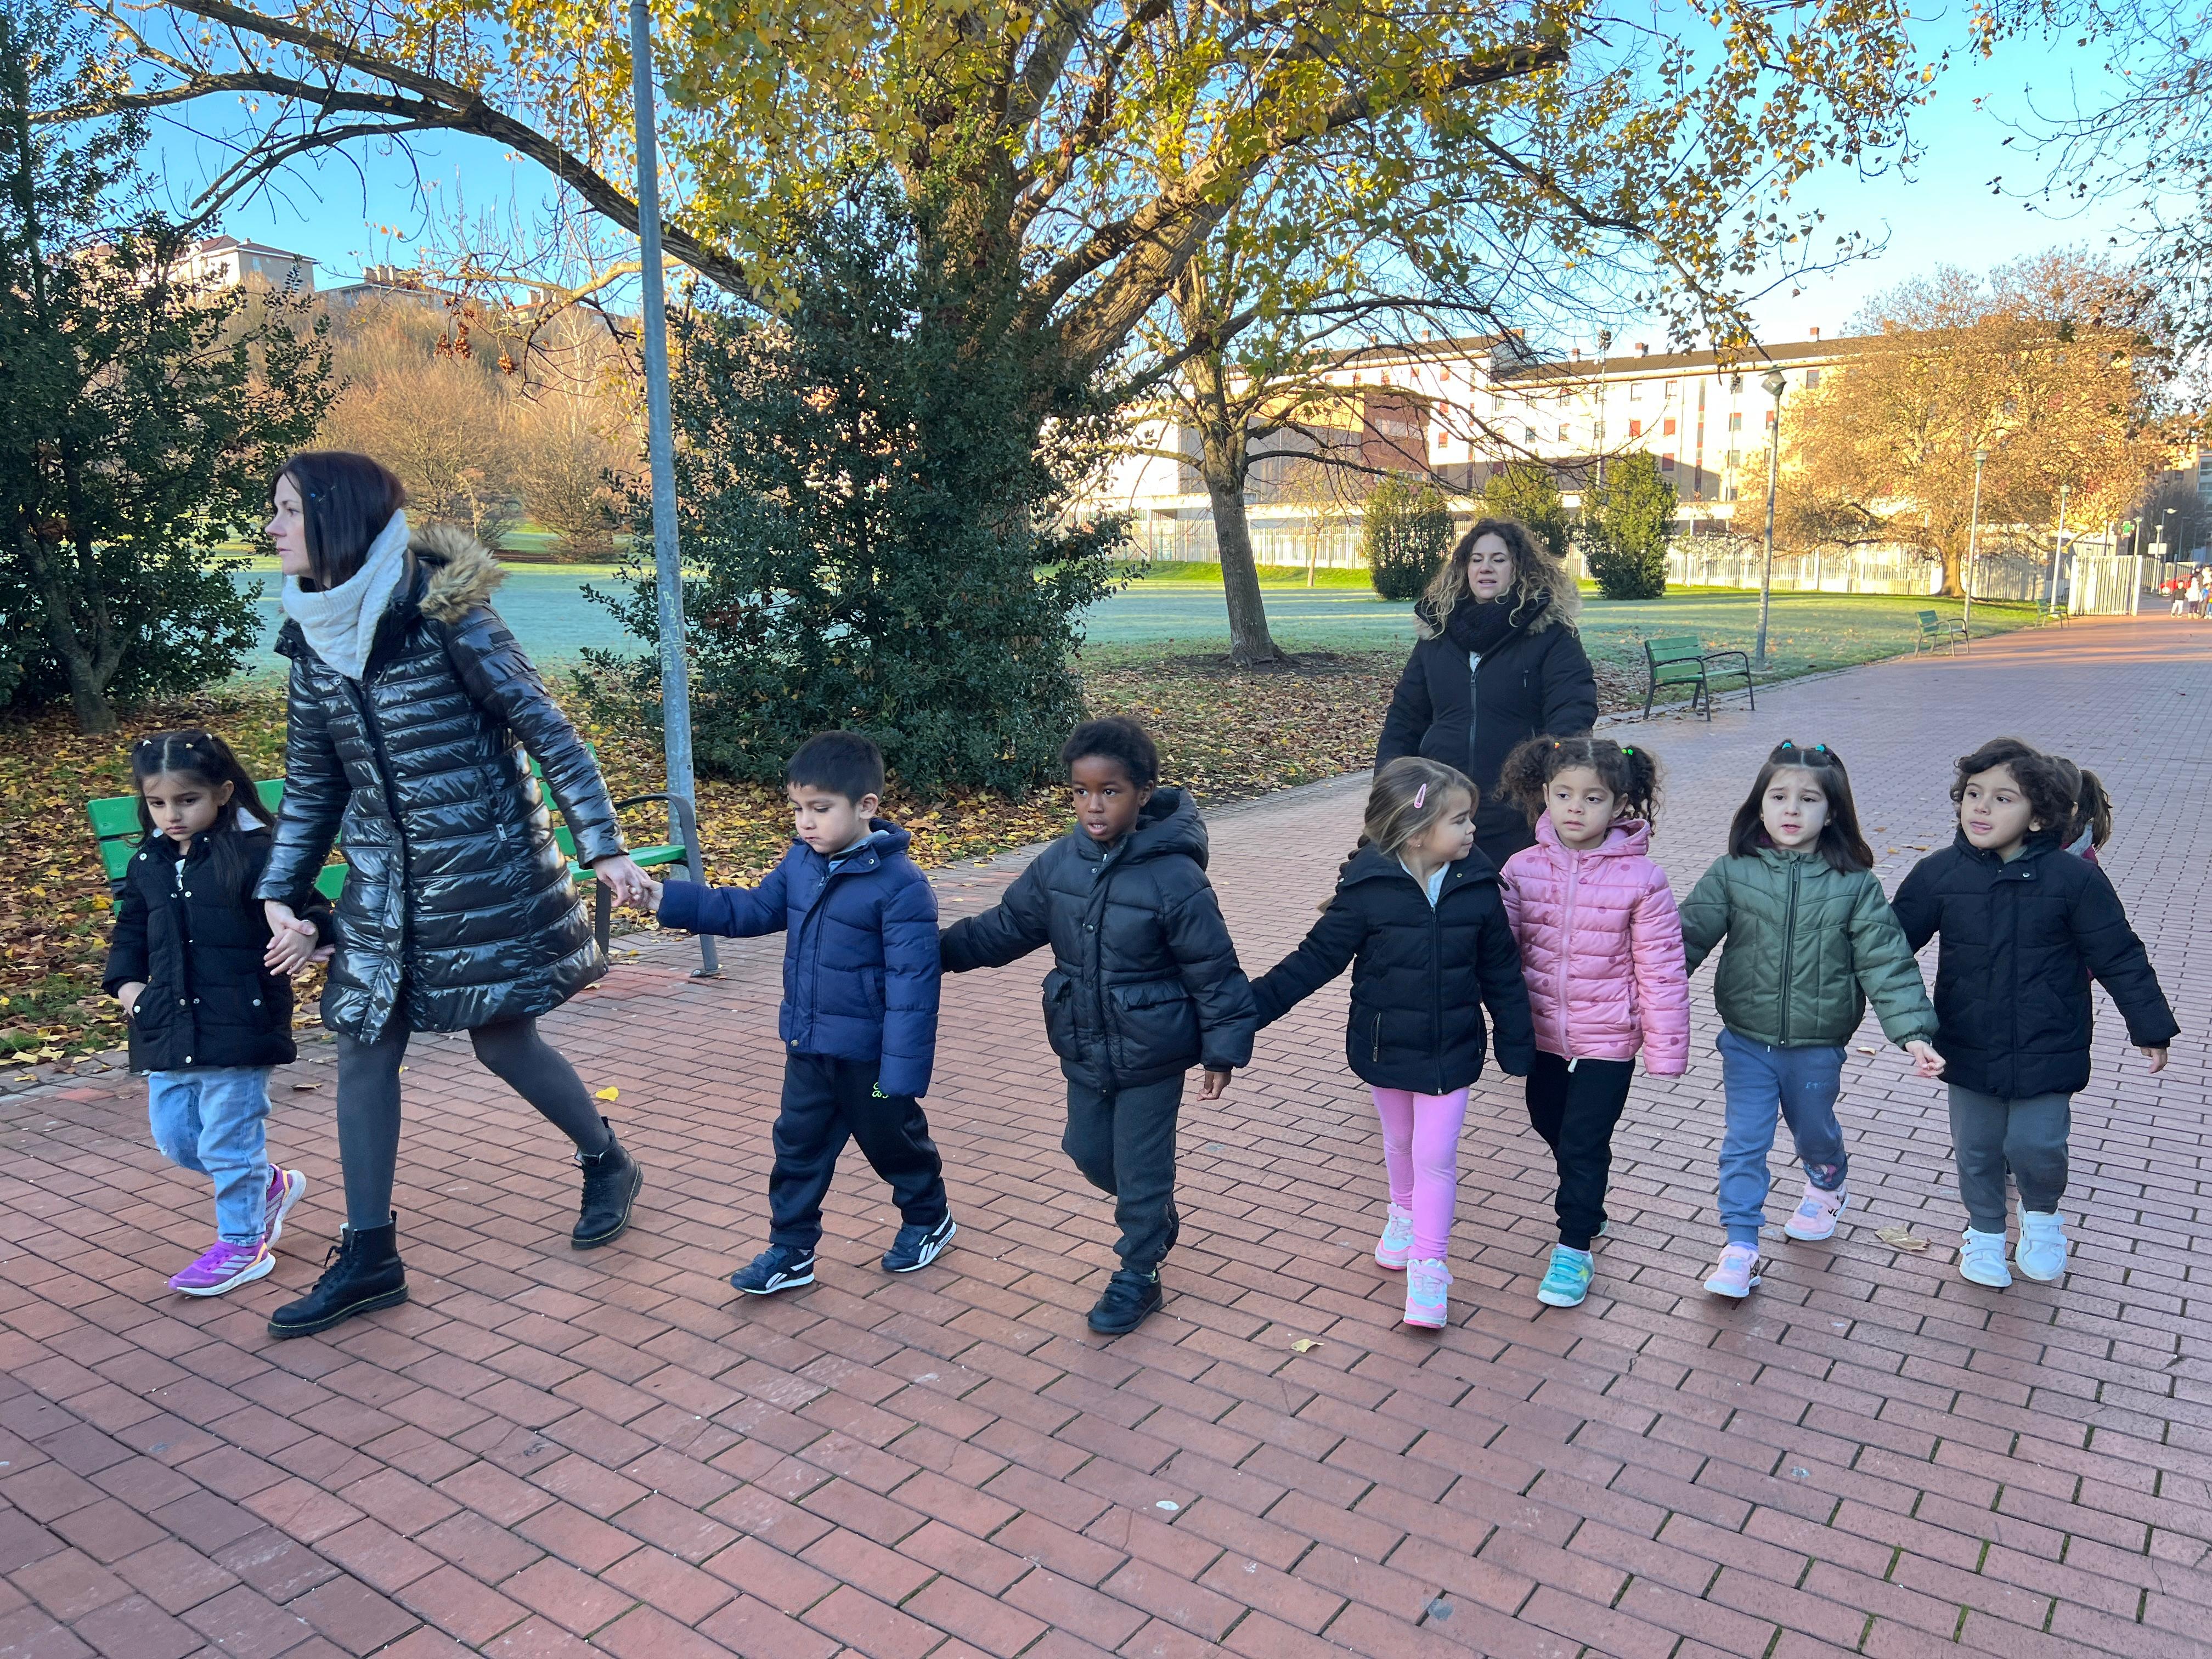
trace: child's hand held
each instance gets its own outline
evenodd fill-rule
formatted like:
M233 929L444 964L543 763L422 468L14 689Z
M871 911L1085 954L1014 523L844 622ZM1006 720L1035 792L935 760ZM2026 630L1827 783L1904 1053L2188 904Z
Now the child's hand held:
M1913 1075L1932 1079L1942 1076L1946 1064L1945 1059L1924 1041L1912 1040L1904 1045L1906 1051L1914 1059Z
M2144 1046L2140 1050L2148 1061L2147 1071L2154 1075L2163 1070L2166 1063L2169 1051L2167 1048Z
M1204 1071L1198 1097L1202 1101L1212 1101L1220 1098L1225 1092L1232 1075L1231 1070L1209 1068Z

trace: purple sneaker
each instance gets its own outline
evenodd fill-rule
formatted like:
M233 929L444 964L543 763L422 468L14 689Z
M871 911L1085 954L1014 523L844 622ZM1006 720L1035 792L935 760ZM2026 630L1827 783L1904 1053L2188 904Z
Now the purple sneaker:
M191 1264L167 1281L170 1288L190 1297L216 1296L270 1273L276 1264L274 1255L264 1243L240 1245L219 1241Z
M265 1201L264 1244L273 1247L280 1238L286 1218L304 1194L307 1183L301 1171L281 1170L272 1165Z

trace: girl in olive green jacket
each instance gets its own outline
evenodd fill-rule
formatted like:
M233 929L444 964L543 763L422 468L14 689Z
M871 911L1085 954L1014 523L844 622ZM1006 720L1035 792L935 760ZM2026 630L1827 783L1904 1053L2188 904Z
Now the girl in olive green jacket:
M1732 823L1729 854L1714 863L1680 908L1689 970L1726 939L1715 983L1726 1108L1725 1133L1719 1157L1719 1206L1727 1242L1706 1290L1741 1300L1759 1282L1759 1243L1778 1115L1788 1124L1807 1175L1804 1196L1784 1229L1794 1239L1830 1238L1845 1206L1848 1161L1835 1109L1846 1043L1871 1002L1887 1036L1914 1055L1917 1075L1937 1076L1943 1062L1930 1045L1937 1024L1911 951L1872 870L1872 854L1860 830L1844 764L1825 745L1783 744L1772 751Z

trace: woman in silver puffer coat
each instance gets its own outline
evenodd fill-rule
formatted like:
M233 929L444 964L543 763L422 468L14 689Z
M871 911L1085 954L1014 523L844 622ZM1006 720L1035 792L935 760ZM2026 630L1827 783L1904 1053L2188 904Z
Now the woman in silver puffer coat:
M623 901L644 896L646 879L625 852L611 799L594 762L488 599L502 574L492 555L467 533L445 526L410 532L399 481L374 459L338 451L294 456L272 485L270 532L287 578L278 651L290 659L285 791L273 848L257 889L276 937L304 926L296 915L337 840L349 864L322 1016L337 1042L337 1116L349 1223L318 1285L270 1320L271 1336L300 1336L407 1298L391 1200L400 1130L399 1072L411 1032L467 1030L478 1058L571 1139L584 1174L581 1212L570 1240L577 1249L608 1243L626 1227L642 1174L613 1137L574 1069L537 1033L536 1020L604 975L605 965L528 761L534 756L575 837L580 859Z

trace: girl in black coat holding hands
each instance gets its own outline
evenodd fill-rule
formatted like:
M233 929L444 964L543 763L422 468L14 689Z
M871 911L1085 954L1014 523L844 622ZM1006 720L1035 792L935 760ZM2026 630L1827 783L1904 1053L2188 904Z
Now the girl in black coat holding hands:
M1484 519L1468 530L1414 608L1419 639L1395 690L1377 745L1376 771L1405 755L1419 755L1463 772L1477 790L1476 842L1494 869L1534 842L1528 821L1497 788L1504 757L1524 739L1587 732L1598 713L1594 673L1574 625L1581 596L1573 579L1522 525L1510 520Z
M1474 793L1463 774L1435 762L1405 757L1376 775L1367 811L1363 845L1345 866L1336 892L1303 944L1252 988L1264 1027L1351 966L1352 977L1346 1056L1352 1072L1370 1086L1382 1129L1391 1205L1375 1258L1382 1267L1407 1272L1405 1322L1416 1328L1439 1329L1447 1322L1449 1239L1456 1186L1456 1152L1470 1088L1482 1071L1486 1005L1495 1022L1495 1054L1508 1075L1526 1076L1534 1060L1534 1038L1517 946L1504 907L1496 872L1474 848Z
M2027 1278L2054 1282L2065 1273L2068 1246L2058 1207L2067 1184L2071 1097L2089 1081L2093 977L2110 993L2154 1073L2162 1069L2179 1026L2112 884L2095 864L2067 854L2079 795L2079 771L2015 738L1997 738L1959 760L1952 794L1960 817L1955 844L1920 861L1900 885L1893 905L1914 951L1942 934L1935 998L1961 1199L1969 1214L1959 1263L1963 1278L1996 1288L2012 1283L2004 1259L2008 1168L2020 1188L2021 1232L2013 1262Z

